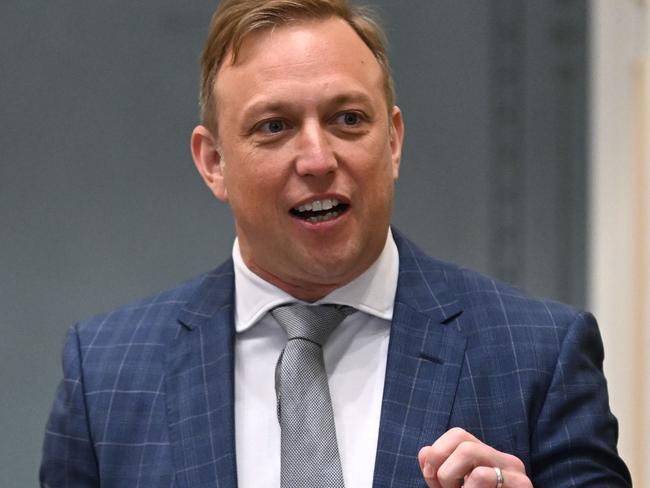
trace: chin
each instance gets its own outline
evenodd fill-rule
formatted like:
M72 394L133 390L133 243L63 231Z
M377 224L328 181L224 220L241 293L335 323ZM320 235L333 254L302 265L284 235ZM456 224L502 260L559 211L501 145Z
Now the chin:
M359 258L341 257L333 257L330 259L320 259L317 261L311 260L305 264L303 268L306 273L313 278L313 281L325 284L330 284L342 286L353 279L359 274L356 269L359 264Z

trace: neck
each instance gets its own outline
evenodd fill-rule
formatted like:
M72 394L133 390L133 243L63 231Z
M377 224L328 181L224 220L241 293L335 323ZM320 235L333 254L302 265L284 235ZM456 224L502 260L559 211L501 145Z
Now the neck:
M346 284L347 283L312 283L306 284L289 282L256 266L252 263L246 263L247 267L254 273L263 279L284 291L295 298L307 302L316 302L330 293L334 290Z

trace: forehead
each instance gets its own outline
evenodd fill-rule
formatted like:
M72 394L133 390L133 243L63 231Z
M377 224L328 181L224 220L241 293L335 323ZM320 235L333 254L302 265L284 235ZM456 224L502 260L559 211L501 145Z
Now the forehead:
M307 20L261 30L248 34L243 41L235 64L229 52L217 75L215 85L217 104L222 106L234 97L240 99L246 86L261 93L278 89L283 85L317 82L328 84L328 79L332 82L356 84L368 90L379 90L381 95L382 83L382 71L373 53L349 24L337 17L323 20Z

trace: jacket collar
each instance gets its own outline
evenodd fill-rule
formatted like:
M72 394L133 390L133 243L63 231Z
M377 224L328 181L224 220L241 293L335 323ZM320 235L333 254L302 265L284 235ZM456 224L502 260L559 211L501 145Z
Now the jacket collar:
M165 377L167 411L175 470L175 480L178 488L236 487L236 473L234 419L234 352L233 299L234 283L232 261L230 259L213 272L206 275L193 296L181 310L178 320L182 324L174 341L167 350Z

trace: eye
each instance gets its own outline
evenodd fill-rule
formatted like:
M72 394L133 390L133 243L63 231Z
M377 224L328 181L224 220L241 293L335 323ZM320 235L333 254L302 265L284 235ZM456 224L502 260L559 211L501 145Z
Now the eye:
M353 127L359 125L362 121L362 117L360 113L354 112L344 112L346 113L339 114L336 119L336 122L345 126Z
M277 119L273 119L265 122L259 125L258 130L263 133L268 134L276 134L285 130L287 127L286 123L281 120Z

